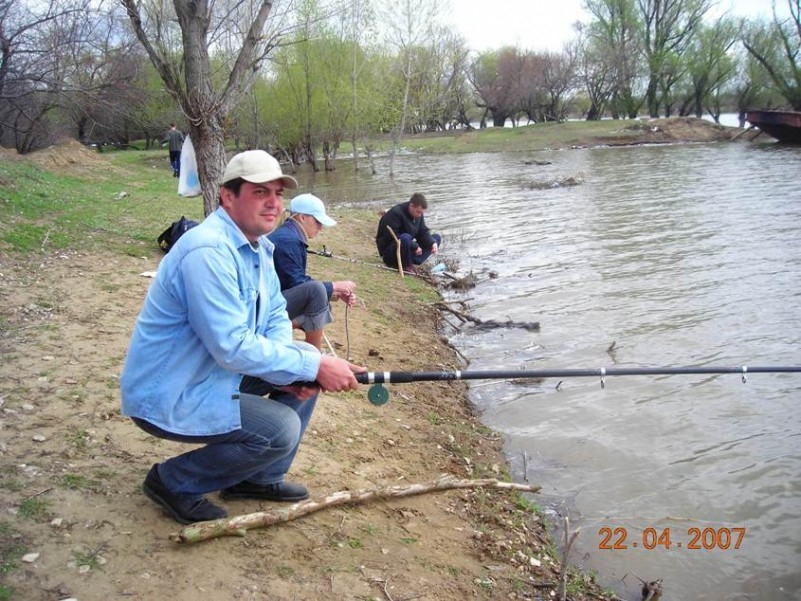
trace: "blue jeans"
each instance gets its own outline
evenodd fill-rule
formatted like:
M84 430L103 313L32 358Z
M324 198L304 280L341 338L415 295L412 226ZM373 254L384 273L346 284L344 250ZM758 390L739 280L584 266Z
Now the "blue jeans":
M399 236L401 247L401 259L403 267L406 268L411 265L420 265L426 261L431 255L431 249L424 249L421 255L415 255L412 249L413 245L413 238L408 234L404 233ZM397 263L396 248L394 244L386 250L382 256L384 263L390 267L398 267ZM442 241L442 237L438 234L430 234L439 247Z
M169 151L169 158L172 169L173 169L174 175L178 175L180 172L180 162L181 150L177 151Z
M201 495L226 488L245 481L263 485L282 482L293 461L316 404L317 396L302 402L293 395L282 392L271 392L269 398L240 392L241 428L228 433L208 436L187 436L167 432L144 420L133 418L136 425L153 436L174 441L206 445L169 459L159 465L159 475L165 487L171 492L188 495Z

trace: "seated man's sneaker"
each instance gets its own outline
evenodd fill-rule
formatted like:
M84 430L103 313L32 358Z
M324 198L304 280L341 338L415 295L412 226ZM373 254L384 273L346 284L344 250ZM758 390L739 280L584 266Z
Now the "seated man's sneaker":
M142 486L143 493L164 509L174 519L183 525L203 521L215 520L227 517L227 512L222 508L212 503L203 496L177 494L167 490L160 478L158 471L157 464L154 464L148 473Z
M225 489L221 493L222 499L254 499L281 502L296 502L309 498L309 493L305 486L296 483L282 482L264 485L249 482L245 481Z

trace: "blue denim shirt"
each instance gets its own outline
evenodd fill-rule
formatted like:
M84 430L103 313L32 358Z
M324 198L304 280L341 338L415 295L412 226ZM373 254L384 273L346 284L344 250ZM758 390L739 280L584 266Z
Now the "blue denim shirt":
M135 326L121 378L122 414L144 419L167 431L189 435L208 435L229 432L241 427L238 396L242 375L253 375L277 385L315 380L322 357L317 350L304 349L293 343L291 326L272 260L273 244L263 235L256 249L251 245L222 207L198 225L187 231L162 260Z

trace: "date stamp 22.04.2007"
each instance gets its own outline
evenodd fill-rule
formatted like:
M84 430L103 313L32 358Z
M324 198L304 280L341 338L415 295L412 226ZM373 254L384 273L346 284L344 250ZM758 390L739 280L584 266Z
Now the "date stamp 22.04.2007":
M627 527L600 527L598 550L625 550L631 548L637 548L649 550L678 548L692 550L739 550L746 536L746 528L742 527L703 528L691 527L685 530L673 529L668 527L659 529L651 527L644 528L640 534L630 534Z

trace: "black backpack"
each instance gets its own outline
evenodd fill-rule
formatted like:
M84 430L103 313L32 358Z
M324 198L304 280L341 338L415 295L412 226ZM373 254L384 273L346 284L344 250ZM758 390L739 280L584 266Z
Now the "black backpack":
M183 234L190 229L198 225L196 221L190 220L183 216L179 220L174 222L158 236L157 241L160 247L165 253L169 251Z

